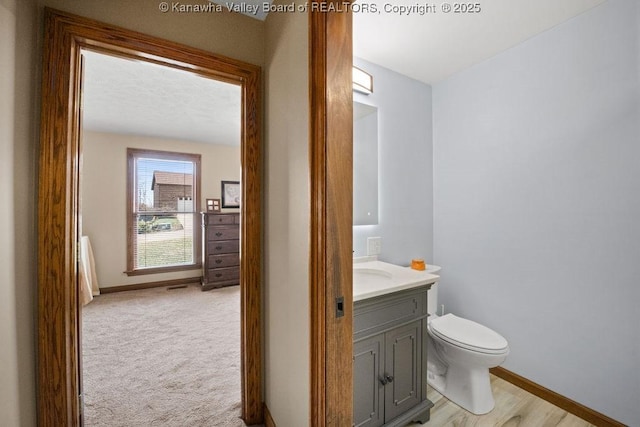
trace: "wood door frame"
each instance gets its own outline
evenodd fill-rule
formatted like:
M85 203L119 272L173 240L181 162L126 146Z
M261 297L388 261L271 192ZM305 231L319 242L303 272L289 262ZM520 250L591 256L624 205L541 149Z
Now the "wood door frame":
M66 427L79 425L80 407L78 396L80 388L79 367L79 310L77 294L78 212L81 149L79 143L79 83L80 49L84 47L161 64L238 84L242 89L242 130L241 157L243 190L241 208L241 359L242 417L247 424L261 423L263 419L262 385L261 250L261 74L260 67L183 45L52 9L46 9L45 14L38 202L38 271L37 392L38 425L42 427Z
M310 371L310 425L314 427L335 426L351 426L353 421L353 371L352 367L353 345L352 245L353 166L352 13L342 0L321 3L333 3L335 12L311 11L310 16L310 163L311 185L310 312L310 332L311 338ZM344 317L336 317L337 298L343 298Z

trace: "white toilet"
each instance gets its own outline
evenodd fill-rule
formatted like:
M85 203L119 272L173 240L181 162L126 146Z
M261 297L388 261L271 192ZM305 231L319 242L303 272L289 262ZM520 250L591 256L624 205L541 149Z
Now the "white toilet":
M439 317L437 315L437 282L428 293L428 311L429 315L427 349L427 381L430 386L456 404L474 414L485 414L491 411L495 404L490 384L489 369L499 365L504 361L509 353L508 341L495 331L477 323L449 313ZM430 265L427 272L438 274L440 267Z

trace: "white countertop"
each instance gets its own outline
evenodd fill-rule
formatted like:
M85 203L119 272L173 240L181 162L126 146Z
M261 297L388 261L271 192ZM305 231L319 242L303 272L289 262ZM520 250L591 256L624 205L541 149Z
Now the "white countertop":
M404 267L376 260L375 258L362 258L358 259L354 259L353 269L354 273L353 284L353 302L358 301L391 293L414 288L434 283L439 280L440 276L423 271L414 270L408 267Z

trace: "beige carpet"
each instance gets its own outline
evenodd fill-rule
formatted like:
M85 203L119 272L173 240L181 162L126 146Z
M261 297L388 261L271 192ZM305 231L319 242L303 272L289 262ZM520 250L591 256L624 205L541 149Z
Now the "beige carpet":
M96 297L83 311L83 375L85 411L85 426L90 427L173 426L178 427L201 426L245 426L240 419L240 331L239 290L237 286L202 292L194 284L186 288L174 289L160 288L107 294Z

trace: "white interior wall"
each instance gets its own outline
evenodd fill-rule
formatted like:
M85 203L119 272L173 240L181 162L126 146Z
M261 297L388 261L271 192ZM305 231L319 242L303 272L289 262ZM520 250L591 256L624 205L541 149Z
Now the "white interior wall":
M38 114L35 104L38 63L36 53L36 15L35 0L0 0L0 236L0 333L0 421L4 427L35 426L35 335L35 273L36 267L35 220L35 155L37 130L33 118Z
M7 65L0 79L0 91L3 95L0 99L0 183L0 235L5 236L0 244L0 299L2 306L0 313L0 341L10 344L0 349L0 390L10 398L0 400L0 413L5 414L12 425L18 425L19 420L18 403L18 356L15 350L17 346L17 309L15 305L16 288L14 245L15 241L14 226L14 170L13 163L15 131L14 127L15 113L15 70L16 28L15 5L4 1L0 5L0 63Z
M173 140L139 136L83 131L82 208L82 233L90 238L96 263L96 270L100 287L104 288L184 278L199 277L201 273L200 269L167 273L136 276L127 276L124 272L127 268L126 196L127 176L127 148L150 149L164 151L181 152L201 155L201 193L200 208L204 209L206 198L220 198L222 180L240 181L240 147ZM223 209L223 211L237 212L239 209Z
M439 301L450 311L493 328L509 340L511 351L504 367L628 425L640 425L640 372L637 368L640 352L640 331L636 317L640 294L636 276L640 249L640 194L638 190L640 149L640 6L636 0L612 0L486 61L434 85L434 261L443 267Z
M309 126L308 15L304 13L275 13L269 15L266 22L266 79L265 98L266 128L264 186L264 252L265 284L264 311L265 333L265 400L277 426L306 426L309 422L310 365L309 298L309 238L310 216Z
M367 256L366 246L368 237L382 237L381 260L402 265L409 265L412 258L422 258L429 263L433 261L433 181L432 138L432 95L430 86L359 58L354 58L354 64L373 76L374 93L367 95L354 92L354 101L378 107L379 224L353 227L354 256Z

